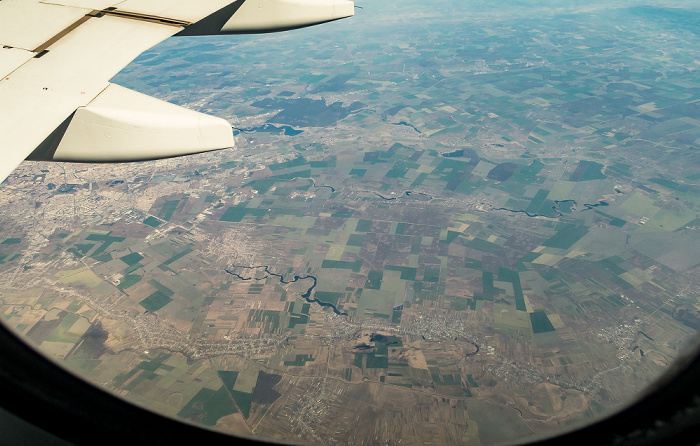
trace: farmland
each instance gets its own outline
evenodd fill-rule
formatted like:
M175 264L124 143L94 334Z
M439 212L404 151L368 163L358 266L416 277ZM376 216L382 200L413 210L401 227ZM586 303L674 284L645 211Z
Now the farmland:
M236 149L161 161L110 166L73 164L25 163L1 186L0 307L3 319L49 355L107 389L154 410L231 432L285 441L337 444L353 441L419 444L428 437L438 444L489 443L551 433L605 413L634 396L671 364L700 325L699 199L697 102L700 86L689 68L699 56L683 39L698 41L691 32L674 37L673 61L657 38L656 13L632 8L578 14L576 22L554 15L524 14L515 25L476 14L466 27L446 19L431 27L416 19L412 30L393 20L392 5L381 5L378 36L352 43L339 31L310 29L307 40L285 37L242 38L237 49L216 39L169 41L145 54L115 80L194 108L214 110L237 124ZM264 43L284 64L264 62L256 48ZM202 62L195 70L217 74L193 78L192 58ZM431 36L431 46L415 35L415 28ZM645 26L619 25L632 17ZM319 51L333 63L319 65Z

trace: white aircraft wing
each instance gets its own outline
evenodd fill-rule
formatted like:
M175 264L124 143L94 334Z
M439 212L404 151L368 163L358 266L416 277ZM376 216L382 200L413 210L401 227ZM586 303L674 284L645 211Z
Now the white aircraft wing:
M119 162L160 158L232 147L234 143L230 124L222 119L189 110L110 83L112 77L143 51L175 34L191 35L266 32L298 28L350 16L353 12L353 2L343 0L106 0L0 0L0 182L25 159L71 161Z

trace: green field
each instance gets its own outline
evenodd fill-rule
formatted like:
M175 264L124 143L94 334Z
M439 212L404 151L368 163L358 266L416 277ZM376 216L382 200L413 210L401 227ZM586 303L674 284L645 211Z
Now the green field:
M530 314L530 318L532 326L533 331L535 334L540 333L555 331L555 329L544 311L536 311Z
M571 248L571 247L588 233L589 228L582 225L566 224L562 224L556 225L557 233L553 236L542 243L545 246L554 248L565 249Z
M206 388L201 389L180 411L177 415L185 419L190 419L208 426L214 426L221 417L238 412L236 405L233 401L231 396L224 386L223 386L216 391ZM248 404L247 409L250 409Z
M138 275L127 274L124 278L122 278L120 282L117 286L118 289L122 291L134 285L140 281L142 277Z
M242 221L245 217L249 215L257 217L264 216L269 212L266 209L246 208L245 205L239 205L237 206L232 206L227 209L220 218L219 221L234 222L238 222Z
M160 220L152 216L150 216L144 220L143 223L154 228L159 226L163 223Z
M574 172L570 175L569 181L584 181L599 180L607 178L601 171L603 165L599 163L585 160L581 160L579 164Z
M127 255L120 257L120 261L121 260L129 266L131 266L139 262L145 258L140 254L136 252L134 252Z
M167 200L164 204L158 214L158 218L165 221L169 221L172 217L176 209L180 202L180 200Z
M150 295L138 303L147 310L154 312L159 310L172 301L170 297L161 291L156 291Z
M323 260L322 264L322 268L327 268L331 269L335 268L342 269L349 269L354 271L359 272L363 262L361 260L357 260L353 262L346 261L332 260Z

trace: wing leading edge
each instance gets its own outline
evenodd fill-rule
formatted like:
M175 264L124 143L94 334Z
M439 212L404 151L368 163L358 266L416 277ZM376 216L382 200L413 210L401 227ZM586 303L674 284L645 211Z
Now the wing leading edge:
M107 82L119 71L143 51L173 35L197 35L271 32L303 27L351 16L354 10L352 1L336 0L192 0L54 0L50 4L35 0L0 0L0 178L2 182L24 159L66 161L107 162L131 161L161 158L234 147L231 125L225 120L177 106Z

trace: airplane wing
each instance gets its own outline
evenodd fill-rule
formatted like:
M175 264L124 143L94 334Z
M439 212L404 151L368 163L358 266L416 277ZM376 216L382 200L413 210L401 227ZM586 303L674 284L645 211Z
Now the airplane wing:
M222 119L186 109L110 83L111 78L143 51L173 35L203 35L271 32L303 27L351 16L354 11L353 2L344 0L109 0L0 0L0 183L25 159L63 161L114 162L153 159L234 147L231 125Z

